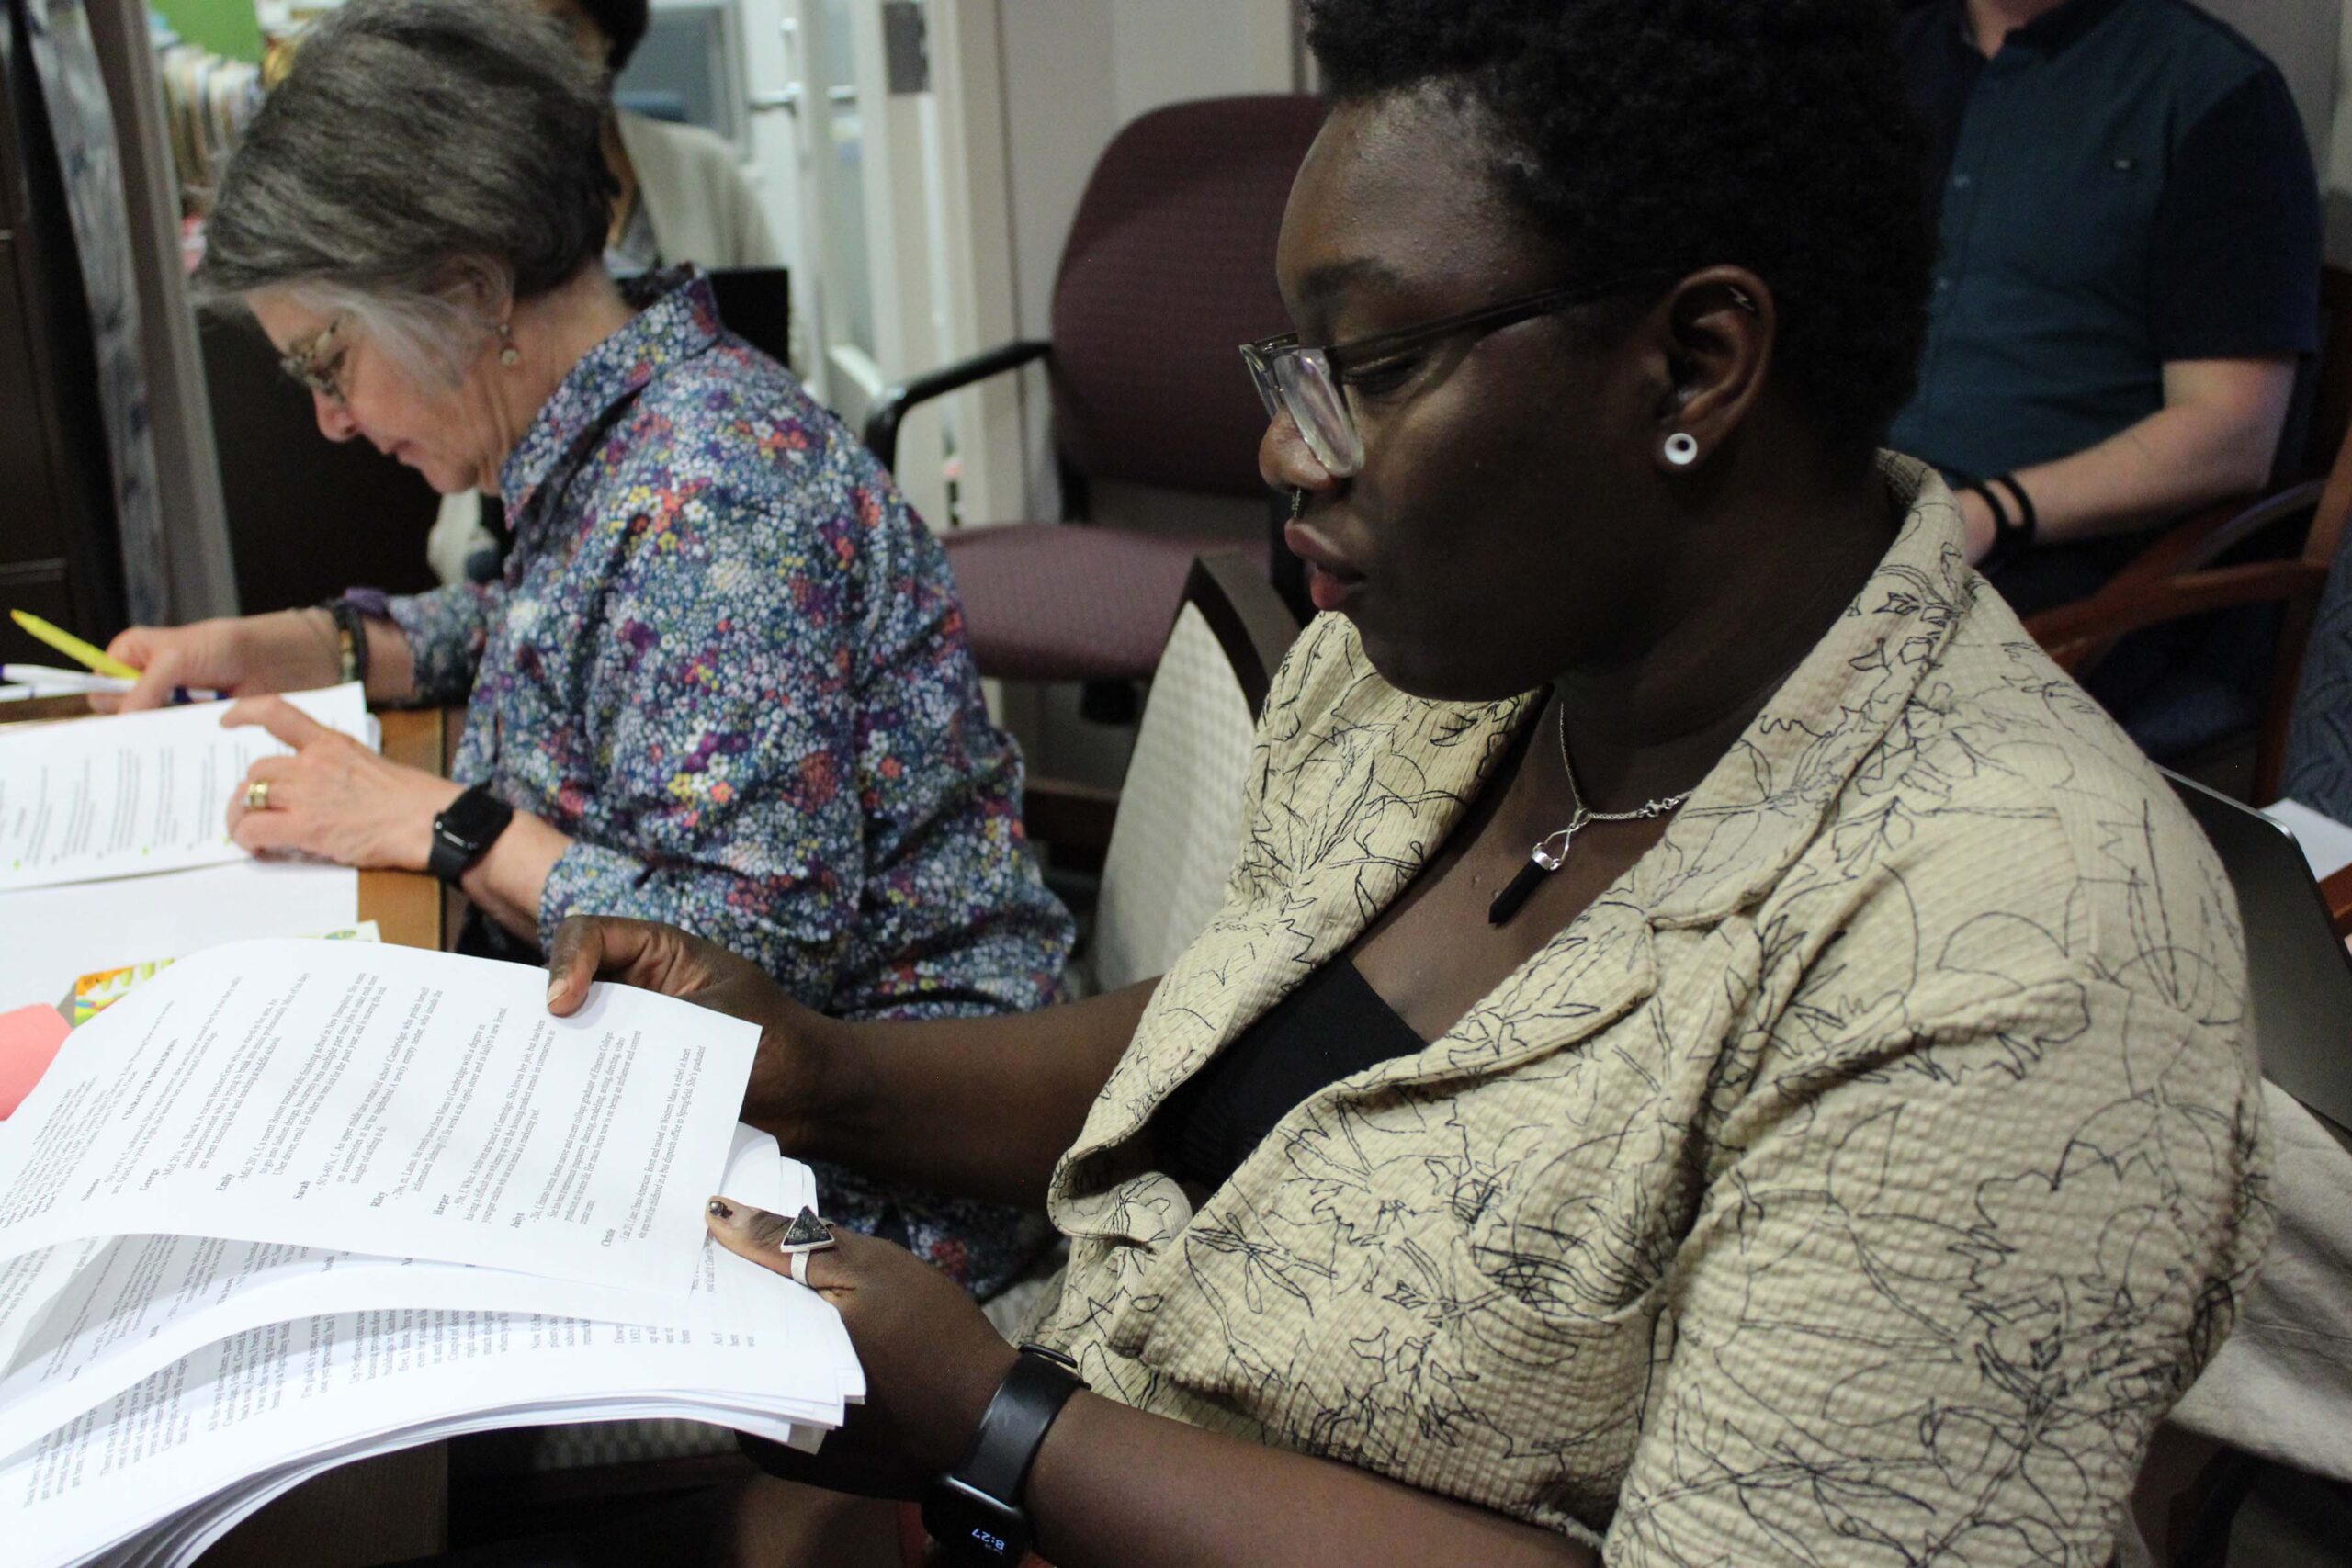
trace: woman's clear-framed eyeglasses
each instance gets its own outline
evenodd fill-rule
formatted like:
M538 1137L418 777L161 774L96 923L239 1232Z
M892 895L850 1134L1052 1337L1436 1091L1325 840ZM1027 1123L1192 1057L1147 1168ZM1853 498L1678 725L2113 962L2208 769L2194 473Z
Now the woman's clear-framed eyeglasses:
M346 319L339 315L316 333L290 346L278 363L287 375L310 390L341 406L345 400L338 382L345 349L335 340Z
M1467 333L1480 337L1539 316L1630 291L1664 274L1642 274L1597 284L1553 288L1349 343L1318 348L1302 347L1295 333L1242 345L1239 349L1271 419L1289 416L1321 465L1335 478L1350 478L1361 469L1364 457L1362 432L1348 389L1432 341Z

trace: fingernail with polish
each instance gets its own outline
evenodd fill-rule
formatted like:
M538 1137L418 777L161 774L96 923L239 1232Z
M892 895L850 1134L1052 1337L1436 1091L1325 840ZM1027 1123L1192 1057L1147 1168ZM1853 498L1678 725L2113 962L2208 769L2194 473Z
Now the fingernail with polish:
M714 1198L707 1202L707 1212L711 1216L722 1221L731 1221L734 1217L734 1212L723 1199Z

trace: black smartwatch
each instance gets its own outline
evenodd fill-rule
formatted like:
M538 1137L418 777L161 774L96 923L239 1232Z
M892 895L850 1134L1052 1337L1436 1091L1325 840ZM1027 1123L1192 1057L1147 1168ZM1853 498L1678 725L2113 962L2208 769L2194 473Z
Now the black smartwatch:
M478 784L467 790L434 818L428 861L429 872L443 882L453 885L490 849L512 820L514 808L492 794L486 785Z
M1035 1344L1025 1344L989 1405L960 1464L932 1485L921 1510L925 1529L953 1563L1016 1565L1030 1552L1030 1521L1020 1501L1026 1477L1044 1438L1069 1397L1086 1386L1069 1358Z

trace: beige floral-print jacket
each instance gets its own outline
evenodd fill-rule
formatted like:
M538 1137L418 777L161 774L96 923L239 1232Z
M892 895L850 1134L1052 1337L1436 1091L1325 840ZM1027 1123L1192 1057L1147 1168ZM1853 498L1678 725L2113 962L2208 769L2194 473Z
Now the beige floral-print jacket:
M1918 464L1886 457L1884 478L1910 514L1875 576L1644 859L1605 896L1427 1050L1352 1077L1302 1103L1196 1213L1136 1135L1162 1099L1316 967L1348 947L1437 848L1537 697L1471 706L1408 698L1372 671L1348 622L1327 615L1294 649L1262 718L1238 862L1221 914L1171 970L1052 1185L1051 1209L1073 1245L1064 1292L1037 1337L1072 1350L1094 1388L1136 1405L1271 1445L1332 1458L1603 1545L1608 1564L2102 1564L2150 1432L2223 1336L2269 1234L2257 1076L2240 1041L2245 963L2233 901L2213 854L2158 774L1966 566L1951 494Z

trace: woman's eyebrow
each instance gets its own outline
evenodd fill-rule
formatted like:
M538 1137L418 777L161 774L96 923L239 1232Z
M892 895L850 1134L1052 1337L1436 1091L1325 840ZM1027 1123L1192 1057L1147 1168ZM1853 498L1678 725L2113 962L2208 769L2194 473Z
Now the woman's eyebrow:
M1298 281L1295 291L1298 306L1308 310L1328 306L1349 288L1367 285L1401 288L1408 280L1392 265L1372 257L1360 257L1323 264L1308 270Z

